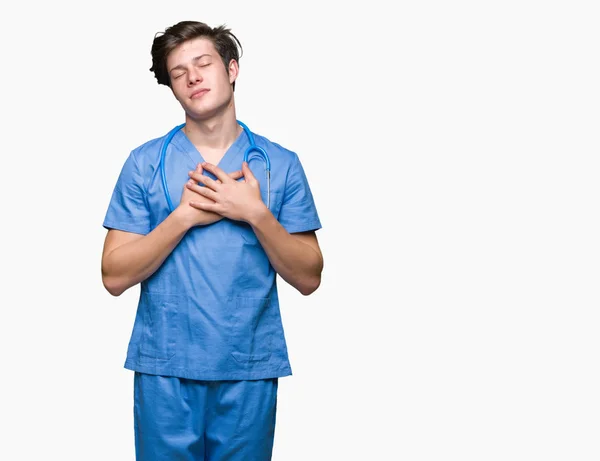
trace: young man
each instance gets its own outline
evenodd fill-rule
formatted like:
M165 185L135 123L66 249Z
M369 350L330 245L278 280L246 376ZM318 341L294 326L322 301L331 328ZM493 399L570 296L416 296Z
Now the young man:
M297 155L266 138L246 131L236 118L234 90L239 68L238 39L225 27L212 28L203 23L187 21L175 24L153 40L151 69L160 84L168 85L185 112L185 124L172 130L172 135L151 140L131 151L118 178L103 225L108 229L102 259L102 280L107 290L116 297L134 285L141 283L139 303L124 368L134 370L134 411L137 460L270 461L275 425L278 378L291 374L277 296L276 273L305 296L315 291L320 285L323 259L315 233L321 226L305 173ZM268 154L271 180L267 180L264 161L254 152L246 163L243 155L253 142Z

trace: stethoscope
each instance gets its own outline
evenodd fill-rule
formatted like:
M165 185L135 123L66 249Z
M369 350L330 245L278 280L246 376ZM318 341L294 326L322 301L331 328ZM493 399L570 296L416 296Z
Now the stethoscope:
M267 207L270 208L270 168L271 170L270 158L265 150L255 144L254 136L246 125L238 120L237 123L242 127L248 138L250 145L245 151L243 161L248 162L250 153L257 152L263 160L265 164L267 183ZM172 203L167 184L164 161L165 159L167 148L174 135L182 128L186 125L184 123L177 126L170 131L163 143L160 154L159 169L161 173L162 184L164 191L166 200L168 204L170 211L173 211L175 208Z

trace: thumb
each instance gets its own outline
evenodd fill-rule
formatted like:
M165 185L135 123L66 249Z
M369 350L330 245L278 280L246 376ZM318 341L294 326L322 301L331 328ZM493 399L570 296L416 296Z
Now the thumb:
M229 177L235 180L237 180L243 177L243 172L242 170L239 170L229 173Z
M246 180L246 181L255 180L255 178L247 162L243 162L242 165L242 171Z

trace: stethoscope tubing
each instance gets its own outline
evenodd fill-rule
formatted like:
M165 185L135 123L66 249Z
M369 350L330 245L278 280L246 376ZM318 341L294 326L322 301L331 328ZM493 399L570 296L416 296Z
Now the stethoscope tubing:
M251 145L246 150L244 154L243 161L248 163L251 152L257 152L263 160L265 165L267 180L267 206L270 210L270 180L271 166L270 159L266 151L255 143L254 136L247 126L238 120L236 121L244 130ZM175 209L170 196L168 189L165 168L165 160L167 147L176 133L185 126L185 122L172 129L167 135L162 145L160 154L159 165L159 169L161 173L161 180L167 203L171 212Z

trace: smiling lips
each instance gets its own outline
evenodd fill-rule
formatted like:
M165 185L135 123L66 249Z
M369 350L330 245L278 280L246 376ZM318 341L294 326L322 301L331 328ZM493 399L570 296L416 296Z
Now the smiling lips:
M201 97L205 94L211 90L204 88L203 88L194 92L190 97L192 99L196 99Z

